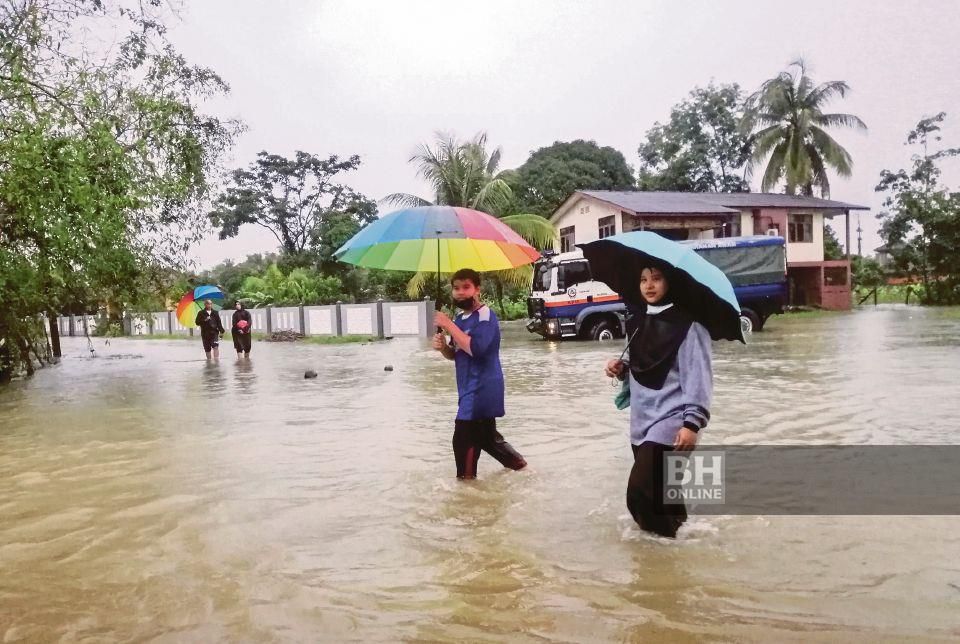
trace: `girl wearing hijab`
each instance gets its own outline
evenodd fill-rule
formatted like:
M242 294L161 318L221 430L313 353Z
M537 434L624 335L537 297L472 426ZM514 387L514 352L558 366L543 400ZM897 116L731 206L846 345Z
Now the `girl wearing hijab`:
M708 424L712 390L711 340L708 331L673 301L670 292L670 267L647 265L639 273L639 297L631 298L638 302L627 309L632 314L627 321L627 359L610 360L605 368L608 376L629 380L631 417L630 432L634 461L627 488L627 506L633 517L642 529L667 537L675 537L680 526L686 521L687 515L682 501L663 503L664 454L673 451L689 451L697 445L698 433Z
M238 358L242 356L249 357L252 341L251 333L252 323L252 318L250 313L246 310L241 301L238 300L235 305L235 311L232 317L232 326L231 331L233 342Z

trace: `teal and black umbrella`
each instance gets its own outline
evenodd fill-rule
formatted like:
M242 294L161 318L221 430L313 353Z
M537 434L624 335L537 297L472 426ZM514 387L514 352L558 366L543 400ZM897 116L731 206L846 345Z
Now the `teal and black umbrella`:
M693 250L650 231L634 231L611 236L594 242L578 244L589 262L593 278L608 285L629 303L639 304L643 301L639 291L639 275L643 268L654 266L667 270L671 299L706 328L714 340L724 339L745 342L740 322L740 309L731 283L724 273Z

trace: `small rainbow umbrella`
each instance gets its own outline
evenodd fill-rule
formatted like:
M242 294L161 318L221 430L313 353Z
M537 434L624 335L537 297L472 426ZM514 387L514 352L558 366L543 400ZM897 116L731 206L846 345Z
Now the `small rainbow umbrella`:
M531 263L540 257L540 253L508 226L490 215L470 208L442 206L424 206L404 209L390 213L365 227L334 253L340 261L364 267L400 271L437 271L439 300L439 273L451 273L463 268L472 268L480 272L511 269Z
M176 311L177 318L182 325L187 327L191 327L195 326L196 317L199 312L204 309L204 300L209 299L212 303L214 309L219 311L222 307L224 295L219 287L210 285L203 285L195 288L183 296L177 306Z

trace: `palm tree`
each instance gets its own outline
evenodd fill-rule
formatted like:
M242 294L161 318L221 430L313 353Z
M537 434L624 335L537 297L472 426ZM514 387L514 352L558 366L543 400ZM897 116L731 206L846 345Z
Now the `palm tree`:
M824 113L823 109L832 99L845 96L850 89L845 81L830 81L816 86L808 75L804 61L799 59L790 64L788 70L765 82L758 91L747 99L743 127L750 132L754 148L750 167L760 164L769 155L761 186L762 191L769 191L783 180L786 193L812 195L815 187L819 188L822 197L829 197L830 185L827 170L832 169L841 177L851 176L852 160L849 153L827 133L825 128L844 127L866 130L866 126L858 116L842 113Z
M544 218L536 214L517 213L512 191L498 171L501 157L500 147L488 153L486 133L480 133L468 141L458 141L453 135L437 133L435 147L423 143L410 161L418 165L418 175L430 184L434 193L434 201L406 193L395 193L384 198L385 202L408 207L436 205L467 207L486 212L497 217L536 248L544 248L553 244L556 235L554 227ZM524 266L516 269L491 272L501 310L504 285L522 286L529 285L532 275L531 266ZM428 279L435 277L435 273L419 273L408 283L408 293L413 297L419 297Z

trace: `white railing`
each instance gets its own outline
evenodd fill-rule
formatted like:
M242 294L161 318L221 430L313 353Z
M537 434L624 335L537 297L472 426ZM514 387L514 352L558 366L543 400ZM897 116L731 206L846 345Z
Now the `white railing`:
M269 307L250 309L253 333L268 333L283 330L291 330L310 336L364 335L374 337L411 336L429 337L432 333L434 304L431 300L407 302L385 302L381 300L373 303L285 307ZM124 333L128 335L164 335L193 333L193 328L182 325L172 310L133 315L124 314ZM98 323L97 316L60 316L57 321L61 336L85 336L85 323L88 334L94 335ZM226 309L219 312L224 328L229 331L232 325L233 310Z

